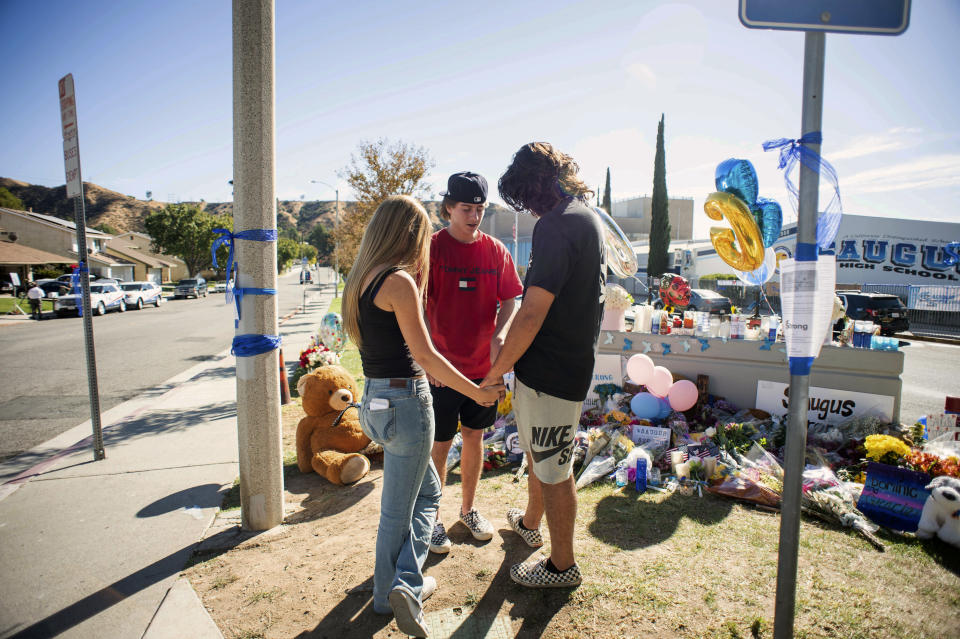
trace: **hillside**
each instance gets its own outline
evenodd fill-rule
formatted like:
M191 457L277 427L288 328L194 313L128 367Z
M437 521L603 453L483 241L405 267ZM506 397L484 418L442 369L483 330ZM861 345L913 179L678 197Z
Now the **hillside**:
M88 227L107 225L120 232L131 231L144 231L144 220L149 214L166 206L166 202L140 200L89 182L84 182L84 198ZM0 187L4 187L23 202L25 207L35 212L62 218L74 221L74 203L66 197L65 185L51 188L27 183L10 178L0 177ZM297 229L306 235L318 222L331 229L334 225L336 214L336 203L332 201L314 201L287 200L279 202L277 223L279 229ZM201 201L197 203L207 212L233 216L233 202L210 203ZM428 201L423 203L436 228L442 226L438 216L439 201ZM350 201L340 201L341 215L350 210L356 205ZM505 211L504 207L491 204L489 212Z

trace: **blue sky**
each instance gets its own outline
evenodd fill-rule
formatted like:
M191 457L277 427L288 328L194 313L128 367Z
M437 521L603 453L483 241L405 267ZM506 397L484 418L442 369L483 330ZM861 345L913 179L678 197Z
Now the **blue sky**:
M702 212L702 201L713 189L714 166L727 157L749 158L758 170L761 194L781 201L788 220L793 218L774 153L763 153L761 141L800 134L803 40L801 33L745 29L738 21L736 0L656 1L625 0L489 2L466 5L431 0L341 3L280 0L276 6L276 87L277 195L283 199L333 199L333 190L311 179L339 185L343 199L352 198L339 174L360 141L384 137L424 146L437 163L430 176L434 194L442 190L448 173L468 169L483 173L493 186L519 146L533 140L547 140L575 157L588 184L600 186L610 166L614 199L651 193L657 121L665 113L667 185L671 197L693 197L697 236L704 237L711 223ZM0 104L0 175L52 187L64 183L56 82L70 71L76 81L83 180L141 198L220 201L229 200L232 171L232 30L230 2L141 2L0 0L0 22L8 26L0 46L6 85ZM837 169L846 213L953 221L960 196L960 37L960 3L955 0L913 1L909 30L899 37L827 35L822 153Z

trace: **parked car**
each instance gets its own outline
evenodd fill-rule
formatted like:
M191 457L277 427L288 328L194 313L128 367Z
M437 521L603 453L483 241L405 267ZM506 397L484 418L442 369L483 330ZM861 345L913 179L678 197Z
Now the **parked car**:
M175 288L174 299L193 297L199 298L207 296L208 289L206 280L201 277L183 279L178 282Z
M115 309L121 312L126 311L125 294L115 284L108 283L104 284L90 284L90 301L93 315L103 315L109 310ZM75 315L81 302L81 294L68 294L53 300L54 311L60 316Z
M880 325L882 335L888 335L909 330L908 310L899 297L891 294L843 291L838 291L837 295L843 300L847 316L853 320L867 320Z
M57 280L47 280L49 281L39 282L37 284L44 292L46 298L56 298L70 293L70 288L69 284L65 284Z
M691 289L690 301L687 307L682 310L697 311L704 311L713 314L727 314L731 313L731 300L714 291L707 289ZM656 299L653 304L655 308L663 308L662 300Z
M139 310L145 305L152 304L158 308L162 302L162 290L160 286L154 282L144 281L135 281L122 283L120 287L124 292L125 296L124 300L127 307Z
M225 293L227 288L227 281L219 281L214 284L214 293Z

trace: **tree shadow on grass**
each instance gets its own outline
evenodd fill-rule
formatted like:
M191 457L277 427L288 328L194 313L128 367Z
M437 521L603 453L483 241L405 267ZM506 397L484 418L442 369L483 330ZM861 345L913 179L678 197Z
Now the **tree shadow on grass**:
M655 545L671 537L682 519L690 519L704 526L715 525L726 518L735 505L733 500L717 498L705 493L703 497L685 496L675 493L660 502L644 499L642 495L631 490L609 495L600 499L596 506L596 518L587 526L591 535L603 542L625 550L631 550Z

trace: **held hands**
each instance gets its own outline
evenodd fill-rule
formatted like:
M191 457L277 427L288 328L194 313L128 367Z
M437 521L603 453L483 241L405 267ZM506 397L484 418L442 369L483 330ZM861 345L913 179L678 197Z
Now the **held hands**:
M441 388L445 387L446 385L436 378L432 376L428 373L425 373L429 383L433 386Z
M483 406L493 406L505 393L505 386L502 382L492 385L485 386L481 385L477 390L474 398L477 403Z
M498 401L502 401L505 399L506 391L506 386L502 376L496 376L489 374L481 381L479 385L481 389L488 388L499 388Z

